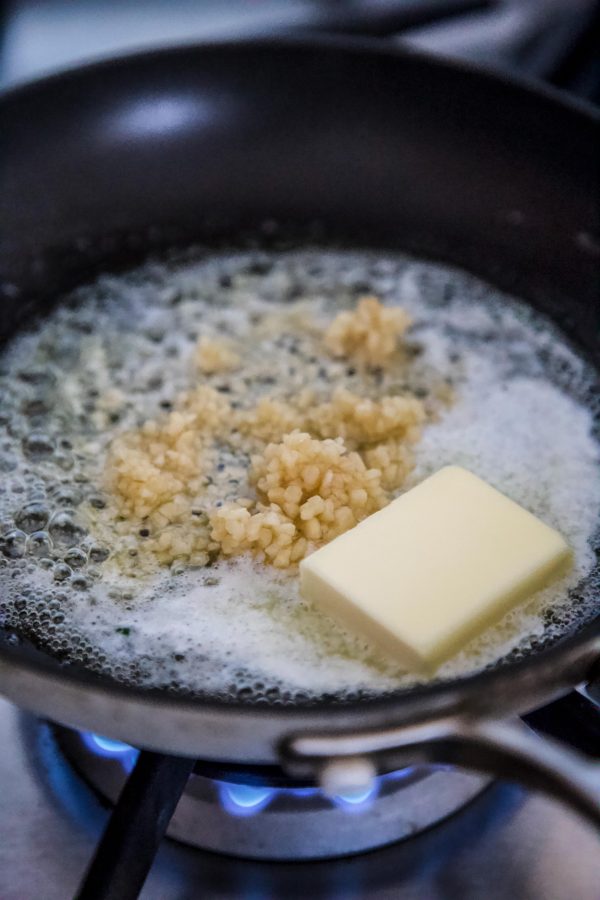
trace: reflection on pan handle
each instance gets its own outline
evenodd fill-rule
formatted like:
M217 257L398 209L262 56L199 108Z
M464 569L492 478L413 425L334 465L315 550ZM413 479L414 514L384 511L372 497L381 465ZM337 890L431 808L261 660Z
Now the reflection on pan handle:
M597 707L597 708L600 713L600 677L598 680L582 685L577 688L578 692Z
M521 717L534 731L559 740L577 751L595 758L600 758L600 704L593 699L593 693L600 685L590 685L584 687L583 685L556 700Z
M457 715L415 724L361 732L296 736L289 739L282 747L282 763L288 772L297 777L315 777L328 790L332 784L347 783L353 777L372 777L376 770L387 771L414 764L450 764L499 777L545 793L566 804L600 828L600 764L551 739L540 737L518 719L498 720Z

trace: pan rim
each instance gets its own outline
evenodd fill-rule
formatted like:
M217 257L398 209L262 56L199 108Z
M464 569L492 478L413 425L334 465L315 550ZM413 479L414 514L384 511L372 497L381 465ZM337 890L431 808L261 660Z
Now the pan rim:
M168 704L186 710L203 709L220 712L251 714L261 718L274 716L291 718L303 716L328 717L337 712L348 714L363 714L366 708L386 711L396 708L405 698L418 701L425 697L443 699L449 695L475 685L489 696L494 686L508 676L518 683L523 673L534 675L536 669L547 669L551 675L555 663L570 657L575 652L587 661L586 647L593 652L600 635L600 613L574 633L565 636L547 648L514 661L501 664L452 679L436 681L375 695L358 701L340 702L313 701L279 706L232 700L222 700L217 697L172 693L160 688L145 688L126 683L81 667L66 665L60 669L52 658L35 658L24 660L12 648L0 645L0 668L6 663L8 667L27 672L33 672L121 698L132 698L152 705L168 697ZM546 681L549 694L563 683L563 667L557 667L554 677Z
M537 96L588 118L596 124L600 124L600 110L591 102L571 95L532 76L511 74L489 65L445 57L406 45L386 45L381 39L338 35L318 35L300 31L293 34L283 34L273 37L258 36L236 39L193 40L161 44L148 48L129 50L99 57L83 64L72 64L46 74L32 77L0 89L0 104L45 87L66 82L85 74L121 67L128 64L152 62L156 59L185 55L191 52L231 52L252 49L266 52L287 49L336 51L344 54L358 54L394 58L409 58L440 69L476 76L511 88L529 91Z

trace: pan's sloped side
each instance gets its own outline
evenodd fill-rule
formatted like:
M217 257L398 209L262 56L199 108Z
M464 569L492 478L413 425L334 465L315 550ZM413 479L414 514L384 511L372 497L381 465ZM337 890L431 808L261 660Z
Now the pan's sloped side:
M597 360L598 271L597 146L599 127L594 116L545 94L467 69L418 56L326 41L239 44L171 50L93 66L7 93L0 104L0 339L56 294L101 267L134 261L154 247L238 232L274 220L306 227L318 220L322 233L342 241L408 249L454 262L527 299L552 316ZM356 707L259 710L189 700L124 687L0 641L0 690L20 704L69 725L89 728L149 749L230 761L266 763L276 761L280 739L290 732L335 723L335 727L374 727L463 709L507 711L533 706L584 678L598 649L598 623L574 640L513 668Z
M185 48L142 55L89 67L7 93L0 106L0 235L0 284L4 294L2 330L9 329L25 298L46 296L102 263L135 256L152 245L233 232L241 226L272 220L325 223L336 237L378 245L394 245L448 259L560 315L569 297L582 298L576 314L580 321L596 298L598 263L598 123L578 109L508 81L413 54L367 49L359 42L345 46L336 40L290 41ZM576 327L582 340L590 333L590 318Z

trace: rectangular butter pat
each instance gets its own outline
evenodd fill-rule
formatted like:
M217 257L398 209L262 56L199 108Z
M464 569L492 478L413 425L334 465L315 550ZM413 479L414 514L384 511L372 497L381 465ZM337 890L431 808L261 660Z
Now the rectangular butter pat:
M507 611L561 574L571 559L570 549L560 534L479 478L458 466L443 469L300 562L301 594L355 632L368 638L410 670L430 672L486 628L497 622Z

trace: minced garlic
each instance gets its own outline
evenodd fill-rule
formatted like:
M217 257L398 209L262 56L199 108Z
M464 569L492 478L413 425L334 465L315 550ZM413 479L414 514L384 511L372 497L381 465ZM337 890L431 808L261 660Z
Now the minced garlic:
M402 486L414 465L413 453L411 448L399 441L392 440L369 447L361 451L362 457L369 468L375 468L381 471L381 483L383 488L388 491L393 491Z
M325 344L330 353L336 357L352 358L359 362L368 366L384 366L397 351L398 339L404 334L411 322L410 317L403 309L396 307L391 308L383 306L377 297L369 296L361 299L354 311L344 311L338 314L327 330L325 336Z
M352 527L363 518L385 505L388 499L381 487L381 471L368 468L356 452L348 452L342 439L318 440L303 432L294 432L284 436L281 442L268 444L263 454L252 458L251 480L255 483L259 501L255 513L235 503L214 510L211 514L212 538L219 543L225 556L253 549L278 567L286 567L304 556L310 546L325 543Z
M194 363L197 369L202 373L207 375L225 372L236 369L240 364L240 357L226 341L201 337L197 344L194 356Z
M283 435L294 430L302 430L305 426L305 415L293 403L277 400L268 397L260 400L257 405L248 410L239 411L234 421L245 440L258 441L266 443L280 440Z
M343 388L339 388L334 391L331 401L315 406L308 418L308 429L322 437L342 437L348 445L356 448L394 439L413 443L420 435L419 426L423 423L425 416L422 403L414 397L400 396L383 396L379 401L361 397Z
M183 396L180 400L181 408L175 410L160 420L148 420L137 430L120 435L111 445L106 468L107 483L116 498L118 515L139 522L144 522L154 531L190 521L195 498L202 493L205 456L209 440L228 415L229 405L216 391L204 386ZM158 557L165 556L165 562L189 553L177 552L169 559L173 535L168 539L161 537L156 548ZM177 543L190 543L180 534Z
M332 539L390 501L390 492L401 486L413 466L411 447L418 439L426 411L416 397L385 394L375 400L339 387L326 397L316 395L317 383L281 398L263 396L247 407L243 402L243 379L214 389L205 385L179 395L175 410L117 438L110 448L106 469L106 482L114 495L119 533L129 542L141 536L140 548L160 565L179 561L203 566L216 554L231 555L250 550L277 567L286 567L302 559L309 550ZM346 348L369 362L381 361L396 348L397 338L409 322L402 310L385 309L375 298L364 298L355 313L340 313L328 332L327 344L336 344L335 333ZM228 345L215 340L200 340L195 350L195 364L207 375L240 363ZM246 482L255 492L255 498L235 500L235 485L240 485L240 494ZM224 455L231 460L251 456L251 469L245 471L243 462L217 463ZM220 391L224 388L228 397L233 388L236 401L230 404Z
M383 485L390 490L400 487L412 468L413 458L408 446L417 442L421 433L421 426L426 419L425 409L421 401L411 396L395 396L385 395L378 400L362 397L343 388L337 388L328 402L308 404L305 398L292 398L287 402L264 398L253 409L238 412L232 420L245 441L250 443L276 441L283 435L294 430L306 431L318 439L342 437L347 448L359 451L369 466L381 468Z
M116 497L119 514L150 529L145 549L154 553L159 563L204 559L203 554L219 548L226 556L252 548L280 567L304 557L309 543L324 543L349 528L390 500L386 492L400 487L414 464L409 446L417 440L425 416L421 402L412 397L384 396L378 402L338 388L330 401L307 408L306 396L297 403L264 398L249 410L232 410L226 400L211 388L203 387L179 396L179 408L160 421L147 421L138 431L126 433L113 442L108 461L108 483ZM256 487L258 502L230 503L210 513L212 534L197 521L192 510L203 502L204 476L210 465L214 441L239 445L240 438L250 449L264 447L264 451L253 456L249 479Z

